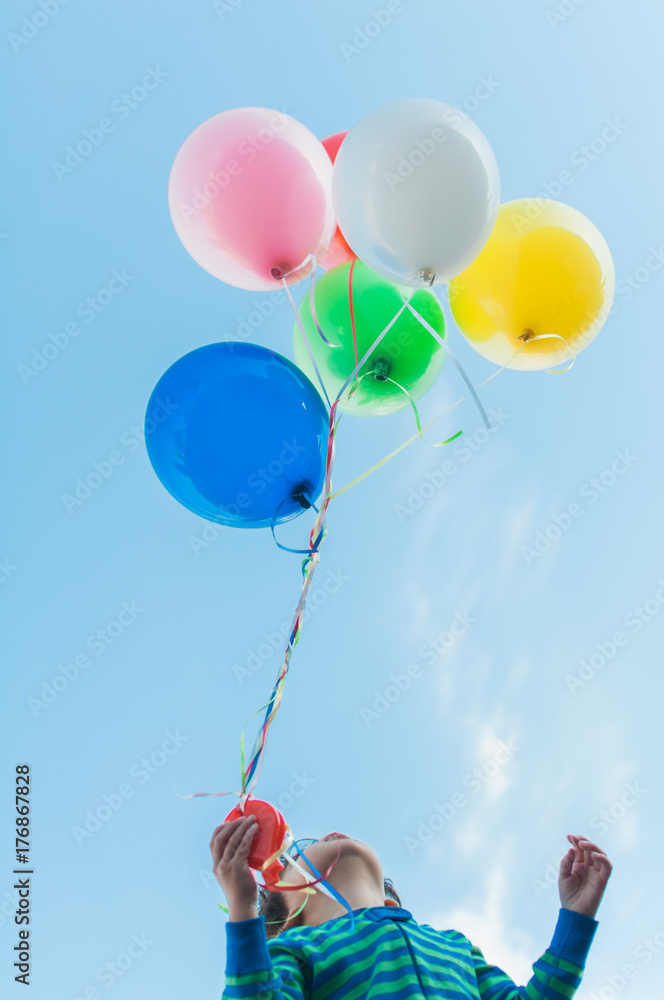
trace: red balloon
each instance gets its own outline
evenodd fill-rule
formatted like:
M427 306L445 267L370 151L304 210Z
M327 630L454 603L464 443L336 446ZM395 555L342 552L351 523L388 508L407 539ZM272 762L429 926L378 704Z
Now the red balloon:
M326 270L343 263L357 259L357 255L351 249L337 225L333 238L326 253L319 263ZM333 134L322 140L322 144L326 150L333 164L334 163L339 149L343 141L348 134L348 130Z
M330 157L332 163L334 163L339 149L343 141L348 134L348 130L335 133L322 140L322 144Z
M263 866L267 860L283 847L287 839L289 829L281 813L269 803L261 800L249 798L242 809L238 804L226 818L226 823L242 816L255 815L259 826L258 832L254 837L248 859L249 866L263 874L266 884L277 882L285 866L277 859L263 871Z

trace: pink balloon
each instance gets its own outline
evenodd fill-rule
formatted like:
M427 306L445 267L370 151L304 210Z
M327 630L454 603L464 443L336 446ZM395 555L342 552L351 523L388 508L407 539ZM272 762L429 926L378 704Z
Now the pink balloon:
M169 206L176 233L191 256L212 275L230 284L250 290L272 290L280 286L282 273L290 285L309 275L313 265L311 254L319 259L325 255L336 226L331 197L332 162L319 140L299 122L280 112L262 108L239 108L220 113L204 122L189 135L176 155L169 179Z
M328 250L326 254L320 262L321 268L328 270L340 264L357 259L356 254L352 251L337 224L337 226ZM322 144L326 150L333 164L343 141L348 134L348 129L331 135L322 140Z

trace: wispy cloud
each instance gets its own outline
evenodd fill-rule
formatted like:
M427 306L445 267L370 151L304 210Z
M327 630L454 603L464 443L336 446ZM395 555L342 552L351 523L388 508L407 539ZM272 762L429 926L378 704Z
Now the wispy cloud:
M508 918L507 898L508 894L507 872L511 870L508 846L504 842L502 848L492 848L495 861L488 871L482 893L482 902L476 906L471 903L434 913L428 923L439 930L454 929L464 934L472 943L480 948L487 962L496 965L509 975L517 985L525 985L532 976L532 965L542 952L537 952L537 946L527 934L514 927L514 921Z

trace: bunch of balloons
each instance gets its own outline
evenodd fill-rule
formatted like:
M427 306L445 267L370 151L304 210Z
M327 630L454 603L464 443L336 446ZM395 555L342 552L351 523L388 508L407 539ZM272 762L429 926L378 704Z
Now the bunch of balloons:
M171 399L171 414L146 439L150 460L162 483L180 503L206 519L238 527L263 527L291 519L312 505L325 486L330 460L335 409L356 416L382 416L412 404L433 386L448 350L443 310L433 288L447 284L452 316L475 351L500 366L533 371L572 359L595 337L610 311L615 285L611 253L597 228L577 210L555 201L524 199L501 204L498 164L486 137L470 119L454 107L433 99L404 99L379 107L350 130L321 140L287 114L263 108L235 108L211 117L192 132L177 153L170 175L169 204L174 227L184 247L201 266L224 282L257 292L285 288L295 311L293 361L263 346L240 342L202 346L176 361L158 382L148 405L147 420L165 394ZM309 277L310 289L296 310L289 287Z
M614 292L614 268L606 242L591 222L570 206L538 198L501 203L497 161L483 132L460 111L440 101L409 98L379 107L350 130L320 140L301 124L279 111L241 107L211 117L192 132L175 157L169 182L169 206L175 230L187 251L203 268L222 281L252 291L286 290L294 312L293 361L265 347L242 341L202 346L177 360L160 379L148 403L145 440L152 465L163 485L186 508L211 521L243 528L274 527L313 506L317 515L308 546L302 566L304 581L284 655L254 746L246 761L242 744L242 777L238 807L228 818L254 811L262 828L250 862L272 888L293 890L281 880L281 856L291 837L282 816L251 796L261 770L268 731L280 705L292 651L298 640L308 589L317 564L329 501L354 483L331 494L331 472L339 411L354 416L382 416L411 405L422 437L416 402L435 383L449 354L485 417L475 390L449 347L442 308L434 289L447 285L452 316L475 351L499 366L531 371L570 361L593 340L609 314ZM290 286L309 278L309 289L297 308ZM326 883L327 872L302 887Z

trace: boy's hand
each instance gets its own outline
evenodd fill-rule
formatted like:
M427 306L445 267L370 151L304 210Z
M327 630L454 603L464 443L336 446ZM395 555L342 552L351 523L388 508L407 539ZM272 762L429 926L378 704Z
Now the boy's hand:
M561 905L565 908L593 918L597 911L612 870L612 866L605 853L593 843L582 837L575 835L567 835L572 846L561 861L558 881Z
M257 917L257 904L258 890L256 881L247 861L253 839L258 829L258 823L254 816L244 816L231 821L223 823L215 829L209 846L212 854L214 874L224 892L228 902L230 921L240 921Z

